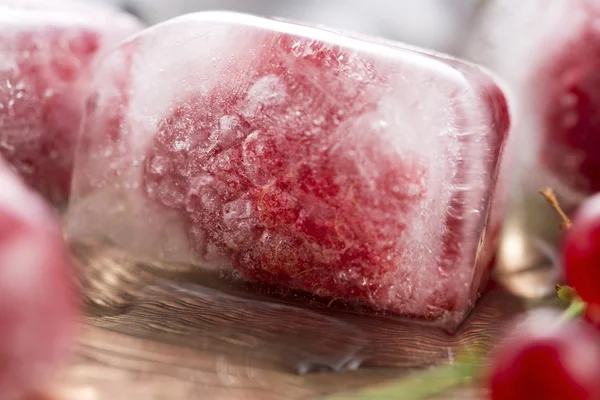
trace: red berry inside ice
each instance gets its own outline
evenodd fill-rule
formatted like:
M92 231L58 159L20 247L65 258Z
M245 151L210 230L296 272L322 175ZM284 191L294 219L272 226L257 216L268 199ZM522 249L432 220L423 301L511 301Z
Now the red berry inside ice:
M75 146L80 126L85 97L88 93L92 70L99 55L125 36L137 30L138 26L135 21L112 12L109 21L106 9L80 6L71 8L47 5L34 6L25 0L22 10L16 3L5 9L0 0L0 21L2 25L0 32L0 133L0 153L28 183L53 202L60 205L66 201L69 192Z
M569 285L573 286L578 294L586 302L600 306L600 193L589 198L581 205L572 221L572 226L566 234L563 245L563 264L565 276Z
M590 326L580 320L562 321L559 313L543 310L529 315L517 327L497 348L497 354L492 367L489 385L492 400L568 399L577 400L595 400L600 398L600 334Z
M62 235L59 223L40 198L29 190L8 168L4 162L0 162L0 268L0 390L3 399L14 399L32 389L37 389L49 378L57 364L63 362L69 350L73 337L76 301L69 257Z
M395 239L402 236L407 223L399 217L424 197L428 178L423 161L409 151L401 155L389 143L372 139L385 133L371 121L356 121L356 115L367 113L377 106L370 97L379 98L378 90L372 83L344 82L329 65L333 63L357 67L342 60L349 54L316 45L299 49L311 55L298 59L292 68L305 70L307 75L289 74L290 66L281 63L280 57L291 54L295 41L288 37L281 40L278 47L263 55L265 61L252 73L256 77L234 87L226 83L211 94L186 98L160 125L155 147L147 158L145 185L151 196L165 205L185 212L198 251L204 254L209 246L232 260L233 265L247 277L265 282L289 285L325 295L348 298L355 297L381 296L379 279L394 270L400 256Z
M309 27L229 13L203 13L183 17L153 28L120 47L99 69L84 126L71 221L72 232L77 235L102 234L130 250L169 259L181 259L189 246L201 266L236 270L243 278L299 290L341 301L357 302L378 310L429 318L447 317L454 323L469 309L483 279L485 247L491 242L485 234L497 230L496 222L486 225L508 122L505 97L491 79L473 66L408 50L376 44ZM159 230L142 228L138 217L145 214ZM113 204L97 224L93 223L103 210L100 197ZM126 61L132 65L131 71L122 71ZM174 51L172 60L159 54Z

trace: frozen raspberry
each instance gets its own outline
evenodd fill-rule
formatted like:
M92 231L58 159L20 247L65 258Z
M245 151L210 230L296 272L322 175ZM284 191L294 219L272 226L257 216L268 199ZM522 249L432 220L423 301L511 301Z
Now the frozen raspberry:
M147 159L145 184L151 195L165 205L184 212L194 233L198 252L205 254L208 247L231 259L235 267L248 278L270 283L300 288L326 296L346 299L359 298L385 301L388 293L381 293L380 279L394 270L401 256L395 239L403 235L406 223L401 216L424 197L428 170L419 157L407 150L402 154L388 143L374 138L381 134L381 128L367 118L357 116L376 108L379 91L372 83L347 82L358 65L355 61L344 62L350 55L341 49L331 49L319 43L300 43L288 36L263 55L263 62L252 72L258 79L233 86L226 82L211 94L185 99L160 125L156 145ZM309 53L288 66L282 61L294 51ZM344 77L337 71L341 64L347 69ZM306 71L298 75L287 73L290 69Z

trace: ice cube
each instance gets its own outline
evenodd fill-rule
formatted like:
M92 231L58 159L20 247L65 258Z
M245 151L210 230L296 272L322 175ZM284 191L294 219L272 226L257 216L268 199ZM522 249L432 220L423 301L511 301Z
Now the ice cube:
M68 252L62 240L62 233L59 223L41 199L13 174L8 165L0 159L0 247L0 391L4 400L21 399L20 395L32 389L38 389L44 379L48 379L57 363L64 361L73 339L76 313L75 308L76 302Z
M193 262L202 267L232 269L243 278L310 292L319 296L364 304L375 310L457 323L470 308L482 284L500 219L499 209L491 210L492 193L499 187L497 172L509 123L508 109L503 93L491 76L473 65L395 43L359 38L307 26L232 13L207 12L183 16L153 27L126 42L104 59L96 75L79 146L68 225L71 238L109 240L140 256L171 262Z
M551 187L557 192L562 206L569 212L585 197L600 190L600 33L598 0L559 0L551 2L540 0L521 2L514 0L492 1L483 14L466 52L466 56L495 70L511 87L519 101L510 148L517 160L513 183L514 193L505 244L507 268L514 269L529 267L543 257L540 246L534 243L541 241L555 243L558 235L558 219L553 211L537 193L540 188Z
M28 1L0 0L0 152L26 181L54 203L60 205L66 202L70 186L75 142L79 132L83 108L94 64L101 53L142 27L137 21L108 7L72 1Z

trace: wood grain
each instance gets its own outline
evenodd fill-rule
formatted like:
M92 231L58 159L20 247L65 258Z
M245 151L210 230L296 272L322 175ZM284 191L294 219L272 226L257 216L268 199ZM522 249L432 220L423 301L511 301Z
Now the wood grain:
M56 398L67 400L183 399L230 400L310 399L333 393L353 392L362 387L401 378L421 368L451 362L464 346L476 344L484 349L491 349L506 326L506 321L524 309L524 302L499 288L492 289L484 294L473 312L453 336L433 325L383 316L368 316L352 310L331 308L300 298L259 294L231 284L224 286L222 279L200 274L192 267L154 264L136 260L105 244L78 243L73 245L86 312L81 321L81 331L75 356L57 379ZM460 388L442 395L438 399L481 399L486 394L477 388Z

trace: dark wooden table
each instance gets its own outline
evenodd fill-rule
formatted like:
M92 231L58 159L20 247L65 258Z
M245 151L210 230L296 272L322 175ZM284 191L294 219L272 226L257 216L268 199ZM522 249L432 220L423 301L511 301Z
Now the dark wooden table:
M475 344L484 349L492 348L510 318L524 310L526 305L523 300L496 286L486 292L479 301L475 309L455 335L425 324L418 324L387 317L371 316L320 306L299 307L294 300L267 301L259 296L240 298L231 287L225 292L212 286L211 278L199 275L191 266L154 265L132 260L117 250L103 245L77 244L72 247L78 262L81 286L85 296L85 310L76 351L70 363L57 378L55 397L61 400L96 400L163 399L243 400L310 399L333 393L354 392L359 388L400 378L435 365L452 363L458 352L466 346ZM484 390L467 386L441 394L440 399L485 399ZM514 279L533 279L530 275Z

